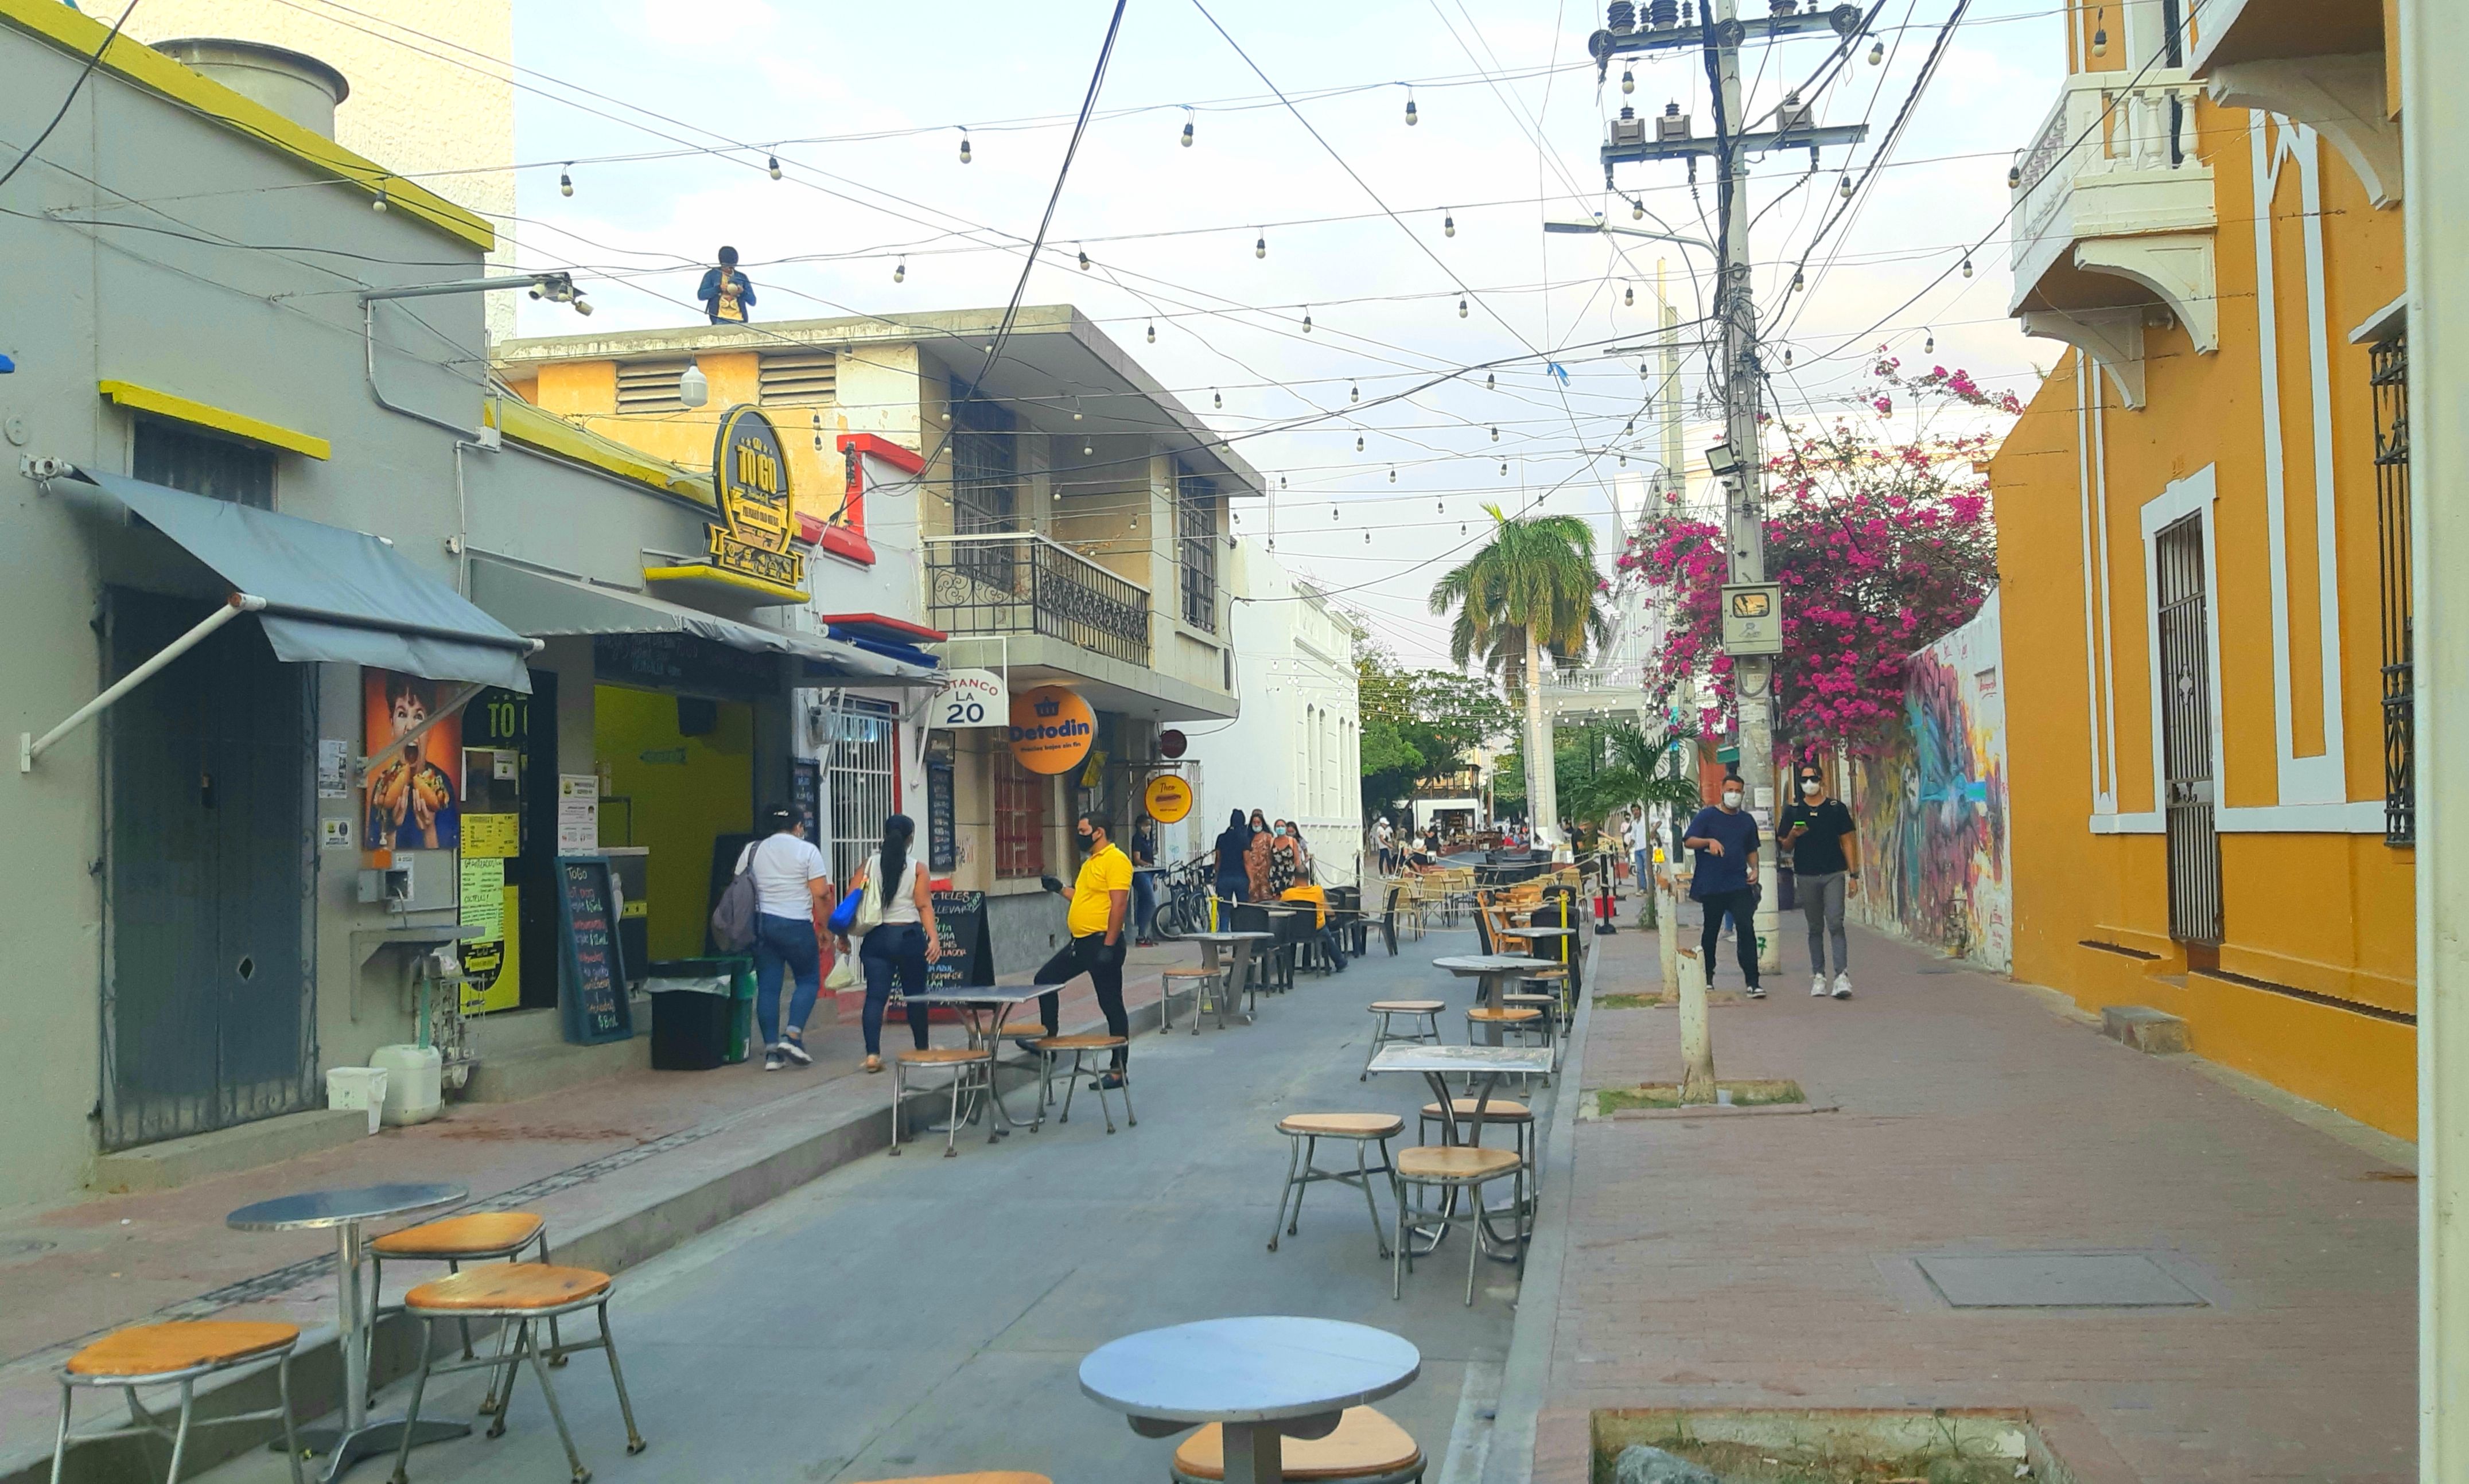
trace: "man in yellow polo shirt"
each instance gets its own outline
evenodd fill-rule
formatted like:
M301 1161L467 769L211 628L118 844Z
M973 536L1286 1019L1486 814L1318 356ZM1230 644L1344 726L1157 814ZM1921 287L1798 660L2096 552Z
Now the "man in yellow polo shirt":
M1086 858L1077 875L1067 918L1071 943L1039 970L1033 983L1057 985L1082 972L1088 973L1111 1035L1128 1039L1129 1026L1122 994L1123 937L1133 880L1133 866L1127 855L1111 841L1110 822L1103 814L1083 811L1074 823L1077 842ZM1049 1037L1059 1033L1059 995L1050 993L1040 997L1042 1022ZM1119 1048L1106 1085L1120 1087L1124 1054Z

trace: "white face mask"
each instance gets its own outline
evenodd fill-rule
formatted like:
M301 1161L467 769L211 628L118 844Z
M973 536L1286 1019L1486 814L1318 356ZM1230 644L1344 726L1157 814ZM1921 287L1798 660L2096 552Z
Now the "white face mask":
M1723 803L1726 808L1738 809L1743 796L1739 790L1725 790L1722 795Z
M1814 779L1808 779L1801 783L1801 790L1805 796L1813 797L1817 796L1821 790L1821 785L1819 781Z

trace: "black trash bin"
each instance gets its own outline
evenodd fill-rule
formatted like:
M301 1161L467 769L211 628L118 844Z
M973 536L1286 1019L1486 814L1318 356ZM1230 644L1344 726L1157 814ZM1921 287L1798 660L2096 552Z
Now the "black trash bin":
M731 1056L739 961L732 958L703 958L654 962L645 984L653 1004L651 1065L658 1070L708 1070L741 1058Z

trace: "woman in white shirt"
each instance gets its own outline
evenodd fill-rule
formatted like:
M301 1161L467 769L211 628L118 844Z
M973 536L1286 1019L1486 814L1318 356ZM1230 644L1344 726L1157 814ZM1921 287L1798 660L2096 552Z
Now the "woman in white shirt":
M864 1068L869 1073L882 1070L881 1029L895 975L904 995L907 1017L916 1048L928 1047L928 1007L920 998L927 987L928 961L940 956L940 943L923 862L911 858L914 822L904 813L888 816L877 853L858 869L851 890L876 891L881 921L860 940L859 961L867 982L863 1022L866 1054Z
M802 817L785 807L767 809L761 821L766 836L740 856L739 872L751 872L759 900L753 947L758 977L757 1019L766 1046L765 1070L812 1065L812 1059L802 1045L803 1028L815 1006L820 985L820 943L815 918L826 902L831 885L822 854L805 838ZM786 1027L780 1023L780 992L784 971L793 977L794 987Z

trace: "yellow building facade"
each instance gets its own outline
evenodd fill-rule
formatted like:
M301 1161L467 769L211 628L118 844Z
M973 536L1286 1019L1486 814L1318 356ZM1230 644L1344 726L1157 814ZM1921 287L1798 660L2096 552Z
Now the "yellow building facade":
M2028 332L2068 345L1994 462L2008 692L2017 978L2060 988L2087 1009L2138 1004L2182 1017L2195 1052L2404 1137L2415 1132L2415 1014L2404 269L2396 74L2388 66L2379 4L2136 0L2069 6L2069 77L2041 133L2016 157L2012 309Z

